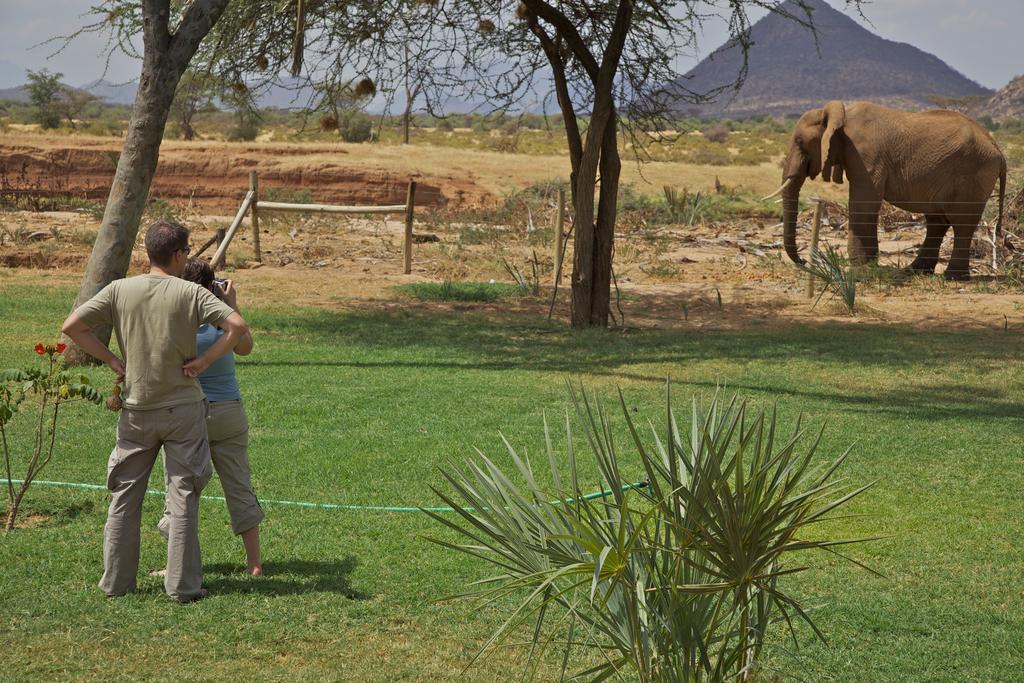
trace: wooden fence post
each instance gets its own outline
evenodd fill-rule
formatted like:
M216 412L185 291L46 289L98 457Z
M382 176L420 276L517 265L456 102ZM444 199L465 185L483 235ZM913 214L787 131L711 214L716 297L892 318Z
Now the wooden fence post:
M253 239L253 246L256 261L262 264L258 212L257 208L258 198L258 179L256 171L250 171L250 190L253 194L251 206L251 216Z
M221 246L225 240L226 232L225 228L218 228L215 233L215 237L217 248L215 251L215 255L221 251ZM216 270L222 268L226 259L226 248L219 258L210 265Z
M812 263L817 255L823 205L823 201L819 199L816 201L812 224L811 243L809 253L809 259ZM807 293L808 299L813 298L814 294L815 283L813 275L808 274Z
M565 208L565 193L564 189L559 189L558 194L558 204L555 230L554 251L554 287L559 287L561 278L564 243L563 241L564 237L563 232L564 228Z
M416 181L411 179L408 186L405 221L404 254L404 274L410 274L412 261L413 226L414 214L414 206L416 185Z

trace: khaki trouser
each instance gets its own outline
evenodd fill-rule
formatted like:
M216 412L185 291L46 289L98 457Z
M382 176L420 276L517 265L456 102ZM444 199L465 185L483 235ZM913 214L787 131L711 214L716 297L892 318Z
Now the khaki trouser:
M163 447L167 483L166 505L169 513L167 569L165 579L165 590L170 597L185 602L201 595L202 571L198 531L198 510L200 494L212 474L206 430L206 401L152 410L122 410L118 421L117 444L108 463L107 487L113 493L104 534L104 573L99 586L110 597L135 591L139 563L141 511L149 477L158 452Z
M239 400L210 402L207 423L207 429L213 466L220 480L230 517L233 534L237 535L258 526L265 515L252 489L250 466L248 456L248 424L243 403ZM169 515L167 507L157 526L166 539L169 528Z

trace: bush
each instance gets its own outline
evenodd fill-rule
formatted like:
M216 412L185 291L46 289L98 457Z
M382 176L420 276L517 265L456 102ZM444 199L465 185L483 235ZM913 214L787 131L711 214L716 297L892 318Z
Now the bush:
M14 528L19 508L30 486L53 460L60 407L70 401L81 399L96 404L103 403L103 395L90 385L88 377L65 370L63 355L66 348L64 344L45 345L40 343L35 346L36 353L43 357L41 365L17 369L10 369L0 372L0 450L4 463L4 482L8 495L8 507L4 525L6 533ZM18 413L26 415L26 420L35 425L35 439L25 439L16 450L23 451L23 458L15 458L10 449L9 424ZM8 479L16 469L23 474L20 482Z
M529 458L519 456L505 440L514 467L506 471L484 456L461 471L442 471L447 486L433 489L457 514L426 511L466 543L435 542L496 566L498 575L479 581L476 596L501 605L507 597L519 596L508 617L488 641L485 650L531 622L528 672L551 644L563 646L565 659L574 651L596 652L594 667L575 675L586 680L697 681L754 680L758 672L758 659L772 625L784 623L795 640L794 620L806 622L817 636L824 637L788 588L789 576L807 568L798 559L804 552L859 541L818 538L820 522L868 487L852 487L832 477L849 451L825 466L813 462L818 440L804 446L799 421L790 436L781 434L774 413L749 411L744 401L723 402L716 396L706 411L693 403L688 433L678 430L669 396L663 435L644 440L621 393L622 416L636 450L626 460L605 412L586 395L571 389L575 412L586 438L577 440L567 416L564 458L556 451L545 422L548 473L534 472ZM596 463L601 491L587 495L573 445L586 442ZM641 464L646 483L625 473Z
M227 133L227 140L233 142L243 141L248 142L254 141L260 132L260 128L258 122L253 119L247 118L241 121Z
M339 134L344 141L354 143L359 143L372 140L373 136L373 121L371 117L363 111L352 110L341 113L337 123Z
M442 282L424 282L399 285L394 288L396 292L413 299L427 301L453 301L493 303L522 293L518 285L499 283L469 282L458 282L450 280L446 280Z
M715 143L724 143L728 138L731 129L726 125L722 123L716 123L705 128L701 131L704 138L710 142Z
M706 144L693 149L688 155L688 162L694 164L717 166L724 166L731 165L733 161L732 156L724 146L720 145L710 145Z

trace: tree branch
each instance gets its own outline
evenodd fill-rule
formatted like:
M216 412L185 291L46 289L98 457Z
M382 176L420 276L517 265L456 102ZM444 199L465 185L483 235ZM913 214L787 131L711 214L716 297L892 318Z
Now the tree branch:
M592 80L597 80L599 68L596 60L574 24L562 13L542 0L523 0L523 4L527 7L530 13L539 17L554 27L558 35L563 38Z
M222 15L230 0L194 0L183 13L182 18L172 38L169 54L174 64L183 70L189 63L203 39Z
M557 99L563 116L563 123L566 129L572 172L577 170L582 153L582 142L575 110L569 91L565 71L565 65L560 53L558 44L550 38L547 33L537 20L536 15L530 14L527 19L528 26L540 42L551 66Z

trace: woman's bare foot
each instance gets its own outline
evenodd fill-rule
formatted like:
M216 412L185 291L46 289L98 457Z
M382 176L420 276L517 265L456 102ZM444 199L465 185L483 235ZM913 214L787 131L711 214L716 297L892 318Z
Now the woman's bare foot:
M245 549L247 564L247 573L253 576L263 576L262 564L260 554L259 531L259 527L257 526L242 533L241 536Z

